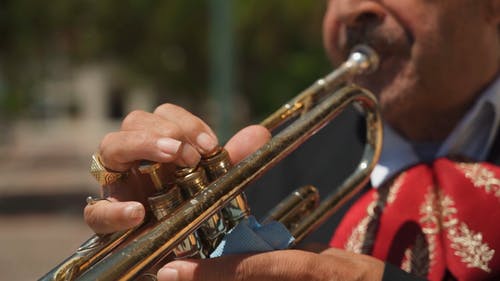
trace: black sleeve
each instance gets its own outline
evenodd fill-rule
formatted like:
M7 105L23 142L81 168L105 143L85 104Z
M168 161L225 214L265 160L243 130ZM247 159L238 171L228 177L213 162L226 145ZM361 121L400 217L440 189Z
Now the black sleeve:
M408 273L395 266L388 263L385 263L384 273L383 274L382 281L397 281L401 280L406 281L418 281L427 280L415 276Z

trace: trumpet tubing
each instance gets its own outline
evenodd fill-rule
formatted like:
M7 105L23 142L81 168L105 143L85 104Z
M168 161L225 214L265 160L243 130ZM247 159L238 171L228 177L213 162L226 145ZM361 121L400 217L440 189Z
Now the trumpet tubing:
M166 257L207 257L222 239L224 234L250 213L243 191L246 186L269 169L329 122L348 105L357 102L365 112L366 128L366 142L362 158L357 168L338 188L319 203L319 196L314 187L306 186L296 191L272 211L265 221L276 220L282 222L291 232L297 243L320 225L365 184L380 155L382 139L382 127L376 99L369 91L349 83L354 76L374 71L378 66L378 57L369 47L361 46L353 50L348 60L327 76L319 80L260 123L271 130L281 127L287 120L295 119L290 125L283 129L261 148L233 167L225 150L220 148L209 155L205 155L196 169L180 169L176 172L177 178L175 185L166 185L160 182L156 172L158 164L145 163L140 170L150 175L158 193L148 198L154 218L136 229L95 238L83 245L77 252L46 275L40 280L155 280L154 268L161 264Z

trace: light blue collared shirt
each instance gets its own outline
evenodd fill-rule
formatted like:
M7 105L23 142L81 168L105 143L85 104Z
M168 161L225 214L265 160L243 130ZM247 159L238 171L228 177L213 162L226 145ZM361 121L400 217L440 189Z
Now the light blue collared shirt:
M490 85L464 117L457 125L451 133L442 143L432 144L413 144L398 134L388 125L384 123L384 141L381 156L379 161L371 175L371 180L372 186L377 187L381 185L384 181L392 177L401 171L420 162L424 162L448 155L461 155L476 161L482 161L486 159L496 136L498 130L500 119L500 77L498 77L494 83Z

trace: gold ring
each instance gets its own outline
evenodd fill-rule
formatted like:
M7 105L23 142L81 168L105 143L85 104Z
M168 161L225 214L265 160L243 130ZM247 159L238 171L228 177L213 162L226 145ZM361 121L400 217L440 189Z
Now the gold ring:
M93 153L90 168L90 172L96 179L101 186L104 186L115 182L120 179L124 178L127 174L127 173L122 172L118 172L107 169L102 163L100 155L97 153Z
M109 199L101 197L97 197L89 196L86 199L86 203L90 205L93 205L100 201L105 200L109 202L112 202Z

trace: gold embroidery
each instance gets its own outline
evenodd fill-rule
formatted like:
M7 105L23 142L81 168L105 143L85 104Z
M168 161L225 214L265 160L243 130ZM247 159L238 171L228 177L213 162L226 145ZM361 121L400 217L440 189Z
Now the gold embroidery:
M422 226L422 231L424 234L427 241L427 247L428 259L429 261L427 271L429 267L435 263L435 255L437 235L440 233L441 229L440 221L439 217L440 215L437 197L434 190L436 189L430 186L426 195L425 196L424 202L420 207L420 214L423 216L419 219Z
M483 238L481 233L476 233L470 229L463 221L458 228L449 229L448 236L451 242L451 247L455 250L454 254L461 257L462 262L466 263L467 267L472 268L478 268L489 273L491 270L488 265L489 261L494 257L495 250L490 248L487 243L483 243Z
M388 204L392 204L395 200L397 196L397 194L404 181L405 175L406 177L406 172L401 173L394 182L391 187L387 198L387 202Z
M412 257L413 253L412 248L407 248L404 253L403 261L402 262L400 268L408 273L412 272L411 271L412 265Z
M424 234L420 233L416 237L414 249L412 253L411 266L411 272L412 274L422 278L426 277L429 272L430 264L434 259L433 253L435 244L432 246L428 242Z
M364 218L361 221L355 228L349 237L344 247L347 251L352 251L350 252L361 254L362 252L364 237L365 239L368 223L370 222L371 218L368 216Z
M376 206L379 204L378 199L377 193L374 193L373 200L367 208L367 216L361 220L358 224L353 230L351 234L345 244L343 249L356 253L362 254L367 254L373 245L374 243L374 235L367 235L368 229L370 228L370 224L378 217L375 210Z
M400 267L407 272L412 274L418 277L425 278L429 272L430 262L430 258L429 246L423 233L419 233L416 237L414 245L409 248L405 249L403 260Z
M420 218L420 222L422 225L424 234L431 235L436 234L440 232L439 213L439 208L438 210L436 196L432 187L428 187L429 192L425 196L424 203L420 207L420 214L423 216Z
M500 179L496 178L493 172L481 165L476 163L461 163L457 165L458 167L473 184L477 188L483 188L487 194L492 194L500 199Z
M442 222L442 227L446 229L447 228L451 228L458 224L458 220L453 216L457 214L457 210L454 206L454 201L450 198L452 197L445 195L444 197L441 191L439 193L441 210Z
M378 220L385 206L395 201L398 192L403 183L406 173L402 173L393 181L387 183L387 185L380 187L377 192L373 194L373 201L367 206L367 216L360 221L354 228L351 233L351 234L344 245L344 249L356 253L370 254L373 248L378 227Z
M495 253L495 250L490 248L488 244L483 242L483 235L479 232L472 231L467 224L458 220L455 216L458 212L454 205L455 204L452 198L446 195L442 196L441 204L443 220L443 228L447 230L447 237L450 241L450 246L455 250L454 254L462 259L461 260L469 268L478 268L489 273L491 270L488 265Z

